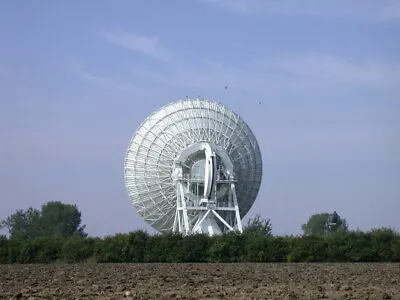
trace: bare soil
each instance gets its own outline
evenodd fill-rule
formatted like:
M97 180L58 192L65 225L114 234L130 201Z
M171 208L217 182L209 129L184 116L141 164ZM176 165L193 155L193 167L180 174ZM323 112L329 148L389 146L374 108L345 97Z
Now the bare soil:
M138 299L311 299L400 299L400 264L78 264L52 264L48 265L0 265L0 299L119 299L123 298Z

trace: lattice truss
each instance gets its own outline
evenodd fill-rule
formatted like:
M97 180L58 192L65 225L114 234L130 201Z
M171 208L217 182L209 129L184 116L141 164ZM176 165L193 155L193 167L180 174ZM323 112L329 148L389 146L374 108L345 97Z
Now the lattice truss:
M176 201L177 193L171 175L175 158L186 148L198 142L206 142L222 147L227 153L233 164L237 182L236 186L238 202L241 218L247 213L254 202L259 190L262 176L262 163L260 151L257 141L248 125L235 113L222 104L205 100L195 99L181 100L169 104L152 113L141 125L131 140L125 157L125 184L132 203L139 213L152 227L161 232L172 230L176 209Z

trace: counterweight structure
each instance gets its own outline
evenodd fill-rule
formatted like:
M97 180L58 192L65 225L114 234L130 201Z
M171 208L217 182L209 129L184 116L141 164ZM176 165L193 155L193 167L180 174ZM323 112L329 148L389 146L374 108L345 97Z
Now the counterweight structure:
M262 175L262 163L260 151L257 141L247 124L235 113L220 103L197 99L190 99L173 102L152 113L141 125L131 140L125 157L125 183L129 197L140 215L154 228L161 232L173 231L185 234L202 233L212 235L233 230L242 231L241 220L253 204L259 191Z

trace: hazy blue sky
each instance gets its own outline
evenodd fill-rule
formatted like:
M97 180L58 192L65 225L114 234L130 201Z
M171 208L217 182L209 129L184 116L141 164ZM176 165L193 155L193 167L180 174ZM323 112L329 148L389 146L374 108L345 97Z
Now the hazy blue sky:
M200 97L225 103L245 119L259 140L264 162L262 187L256 202L245 219L258 213L271 220L276 234L301 233L300 227L312 213L336 211L348 220L351 228L369 229L373 227L388 226L400 229L400 0L339 0L331 1L309 0L242 0L44 1L10 1L0 1L0 220L20 208L39 207L46 202L55 200L78 205L90 235L104 235L150 228L136 213L129 200L124 187L123 166L126 148L137 127L152 111L169 102L187 97Z

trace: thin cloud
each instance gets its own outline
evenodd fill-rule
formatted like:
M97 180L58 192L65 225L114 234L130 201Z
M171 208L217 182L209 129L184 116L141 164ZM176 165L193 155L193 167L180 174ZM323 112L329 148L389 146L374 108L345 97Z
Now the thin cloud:
M288 88L318 88L342 86L366 86L370 88L388 88L400 86L400 61L391 64L375 61L352 61L343 56L327 53L317 53L287 54L251 62L246 66L239 68L233 65L226 65L213 61L199 65L177 59L179 56L175 50L164 47L157 36L148 37L135 33L120 33L116 34L104 33L106 40L118 46L147 55L167 63L167 68L159 69L156 64L153 69L141 69L136 65L133 74L147 81L176 87L209 88L219 88L226 85L235 86L239 90L247 92L261 92L268 88L274 90ZM104 77L88 73L80 68L79 72L81 76L87 79L112 88L123 90L132 88ZM233 1L231 2L241 4L246 3L260 4L256 1L240 2ZM224 1L222 0L206 0L210 1Z
M224 9L234 12L234 13L245 14L245 15L255 13L260 11L260 9L264 10L267 6L265 2L267 1L251 0L244 1L240 0L198 0L201 2L218 7Z
M327 88L347 85L349 87L366 86L370 88L396 88L400 86L400 63L388 65L384 63L368 61L353 62L339 55L315 53L316 54L290 55L275 57L249 64L243 68L215 63L205 64L201 67L177 65L165 72L143 70L139 72L145 79L173 86L203 88L219 88L227 83L245 92L258 92L263 91L267 88L275 89L292 88Z
M69 67L78 77L86 81L88 81L105 88L115 90L132 93L139 92L140 88L132 84L126 83L125 85L118 80L96 74L91 73L85 70L81 63L76 61L72 61Z
M165 49L160 45L160 40L158 36L153 36L149 37L141 35L135 33L119 32L105 32L101 34L107 41L115 45L120 47L138 52L152 57L162 61L168 61L171 57L171 53Z
M278 1L268 0L198 0L201 2L242 15L261 14L273 14L289 16L310 16L326 18L333 18L354 20L361 21L385 22L400 21L400 1L396 0L351 0L353 1L343 0L328 1L312 0L299 1L291 0L282 0Z
M280 58L272 62L276 67L289 73L296 75L313 83L313 85L328 86L341 84L354 85L367 85L373 87L383 88L400 86L400 63L396 62L391 64L373 61L358 61L354 62L349 60L342 56L330 54L320 54L316 53L314 54L292 55Z
M367 124L357 125L344 122L335 122L335 123L318 127L312 126L301 125L297 127L279 124L279 128L270 128L267 134L260 137L260 144L266 151L268 157L272 157L276 160L289 161L322 161L328 158L331 161L341 161L346 160L357 161L377 159L392 161L400 161L400 142L395 138L396 132L386 125L379 126Z

